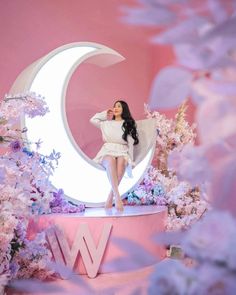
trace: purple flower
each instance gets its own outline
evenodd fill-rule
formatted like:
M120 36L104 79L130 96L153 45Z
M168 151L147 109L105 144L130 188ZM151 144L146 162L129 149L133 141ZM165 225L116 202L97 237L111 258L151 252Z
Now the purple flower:
M18 223L16 227L16 234L18 238L22 241L24 240L26 233L25 227L23 223L19 222Z
M9 268L11 272L11 274L14 278L15 277L20 267L17 263L13 262L11 264L10 262Z
M0 167L0 184L3 184L5 179L5 169L2 167Z
M53 196L54 198L50 203L50 207L56 207L61 205L63 200L64 192L62 189L60 189L56 192L53 192Z
M150 283L148 291L148 294L154 295L157 294L187 294L188 290L189 284L194 278L194 272L186 267L184 265L182 262L175 260L171 260L165 259L159 263L150 277ZM175 292L172 291L175 290Z
M81 212L85 210L85 205L83 204L75 204L65 199L64 191L61 189L60 188L57 192L53 192L53 199L50 203L51 212L54 213L77 213Z
M156 200L156 204L160 206L166 206L167 205L167 201L166 201L165 197L161 196L162 197L158 197Z
M16 141L12 141L10 144L10 147L12 152L17 152L21 150L22 146L21 147L21 142L18 140L14 140Z
M194 224L186 237L182 241L182 245L185 253L191 257L203 262L209 261L226 265L229 269L236 270L236 223L234 218L229 212L225 211L220 211L212 210L203 218L198 222Z

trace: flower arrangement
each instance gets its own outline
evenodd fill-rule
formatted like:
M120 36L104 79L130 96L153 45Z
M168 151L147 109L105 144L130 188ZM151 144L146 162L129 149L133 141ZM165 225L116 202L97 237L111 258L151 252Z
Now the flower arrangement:
M199 211L196 215L201 216L200 220L183 231L175 233L174 237L176 242L181 246L184 254L184 259L178 260L168 259L160 263L151 276L148 294L171 294L174 289L175 294L234 294L236 289L235 247L236 243L236 208L235 204L236 174L236 158L235 154L236 144L236 112L235 95L236 91L235 46L235 1L192 1L161 1L143 0L141 7L131 7L126 10L128 13L127 20L135 24L157 25L158 33L152 40L157 43L171 45L176 58L174 64L164 68L158 73L153 82L151 96L152 107L169 109L174 108L188 98L192 100L196 107L195 117L197 124L199 139L199 146L187 145L178 154L174 148L168 165L173 167L179 179L189 181L195 190L190 193L195 202L201 202L197 207ZM182 197L177 199L171 195L176 194L175 190L169 193L170 209L173 214L175 222L179 214L195 211L191 203L191 199L186 202L186 195L190 194L187 186ZM203 199L206 194L210 203L210 208L205 214ZM168 233L163 244L170 244L174 236ZM191 266L187 265L186 258L193 261ZM198 190L199 184L201 188L200 200Z
M10 124L18 122L19 118L19 115L27 115L32 118L36 116L44 116L49 110L45 101L44 97L33 92L24 92L26 93L21 93L13 95L7 94L5 96L1 102L0 109L1 109L0 114L1 120L5 120Z
M53 198L50 203L51 212L54 213L77 213L81 212L85 210L85 204L81 203L77 205L69 201L67 201L65 197L64 192L61 188L57 192L53 192Z
M165 115L160 113L156 111L151 112L149 109L147 104L145 104L145 111L147 118L155 118L156 120L157 135L156 146L156 150L154 158L154 162L156 159L157 163L157 168L166 173L167 173L168 169L167 162L168 156L170 152L176 149L181 150L182 147L189 143L193 143L196 137L196 133L195 130L196 126L194 123L191 127L185 118L187 106L185 101L179 108L177 114L175 115L175 119L167 119Z
M166 206L168 209L168 215L166 225L166 230L169 231L185 230L197 221L209 209L209 203L202 198L198 187L192 187L190 183L185 181L179 181L175 174L169 170L168 177L159 170L152 166L150 166L140 184L132 191L127 194L124 200L124 203L130 205L151 205Z
M132 191L127 194L124 203L131 205L154 205L167 206L168 210L168 215L166 227L167 231L175 231L179 229L186 229L199 219L208 207L208 202L200 198L200 192L197 186L192 187L190 182L182 181L179 180L174 169L170 170L167 161L170 154L174 151L178 154L182 151L185 146L194 142L196 136L194 123L191 127L186 120L186 113L187 107L185 101L179 108L177 114L175 115L175 119L168 119L163 115L156 111L152 112L149 110L147 105L145 105L145 112L148 118L155 118L158 135L156 143L156 150L154 158L158 164L156 169L151 166L147 171L141 183Z
M53 270L49 268L49 262L51 261L52 257L51 251L49 250L46 238L44 232L38 233L33 240L28 240L26 237L26 228L23 223L18 223L15 231L15 235L13 239L10 244L12 249L11 254L12 259L9 264L9 269L11 278L15 279L16 278L21 279L36 278L42 280L50 277L54 274Z
M183 259L168 259L160 262L150 278L149 294L164 294L172 288L176 289L176 294L233 294L236 288L236 253L234 245L236 244L236 224L235 220L229 212L220 210L212 210L206 214L185 233L187 234L179 236L179 243L184 253ZM224 221L219 223L219 220Z
M165 189L163 185L158 178L158 172L155 168L151 166L147 171L143 179L140 184L136 187L136 189L130 192L128 192L125 198L124 203L130 205L162 205L166 205L165 194Z
M33 93L29 92L15 95L6 95L0 104L0 145L5 148L5 152L0 156L0 225L1 229L0 238L0 281L4 281L5 286L9 280L15 278L25 278L34 277L42 279L49 277L54 273L47 266L51 259L51 253L48 248L44 232L38 234L33 241L26 238L26 232L30 216L34 215L57 212L80 212L85 209L84 204L78 205L67 202L61 190L57 191L52 185L49 178L57 167L60 154L54 150L50 155L41 155L38 150L42 142L40 141L33 143L28 141L22 136L27 132L26 128L17 128L21 116L26 115L30 117L43 116L49 111L44 100L44 98ZM36 144L36 148L33 152L30 148L32 144Z
M166 196L168 207L167 231L172 231L185 230L187 229L202 217L205 212L209 209L209 203L202 198L201 197L200 192L198 187L191 187L189 183L185 182L180 182L178 185L168 192Z

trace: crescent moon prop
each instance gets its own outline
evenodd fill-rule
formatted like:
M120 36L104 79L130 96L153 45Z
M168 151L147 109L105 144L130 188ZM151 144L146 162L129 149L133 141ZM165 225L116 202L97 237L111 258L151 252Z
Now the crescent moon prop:
M60 152L62 156L59 161L59 165L54 174L50 179L53 185L57 188L62 188L68 198L75 202L83 202L88 206L99 206L103 205L110 190L110 186L105 171L100 168L96 163L84 154L73 138L69 128L66 116L65 107L66 92L69 81L76 68L83 62L95 64L102 67L107 67L117 63L123 61L124 57L117 52L101 44L86 42L80 42L64 45L52 51L26 68L17 78L10 91L11 94L16 94L21 92L30 91L35 92L44 96L51 111L42 118L35 117L34 119L26 118L23 123L28 129L27 136L30 141L35 142L40 138L43 142L40 152L47 155L54 149ZM134 187L142 177L151 161L155 148L153 144L144 158L133 170L133 178L123 178L119 188L122 195Z

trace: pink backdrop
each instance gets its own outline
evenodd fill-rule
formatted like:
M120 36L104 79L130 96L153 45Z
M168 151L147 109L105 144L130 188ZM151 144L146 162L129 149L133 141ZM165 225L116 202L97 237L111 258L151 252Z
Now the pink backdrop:
M101 43L117 51L126 57L125 61L106 69L102 69L92 65L84 64L74 73L69 85L67 95L67 116L72 133L80 146L89 156L93 157L101 144L101 137L99 131L87 122L95 112L101 111L111 106L116 99L122 98L128 102L135 119L140 119L144 117L143 110L144 103L148 101L149 91L152 80L156 73L163 67L172 63L174 59L171 48L149 44L149 38L154 31L154 28L145 28L132 26L121 22L121 6L125 4L135 5L136 1L126 0L105 0L101 1L93 0L42 0L38 1L22 0L0 0L0 35L1 41L0 58L0 97L7 93L17 76L25 67L55 48L68 43L84 41ZM193 106L189 110L189 120L192 121ZM173 116L174 110L165 113L169 116ZM55 147L59 152L61 147Z

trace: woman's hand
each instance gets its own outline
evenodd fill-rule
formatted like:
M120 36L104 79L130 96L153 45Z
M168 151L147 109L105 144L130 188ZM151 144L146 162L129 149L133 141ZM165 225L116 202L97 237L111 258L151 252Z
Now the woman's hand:
M107 112L107 118L111 120L114 114L113 109L108 109Z

